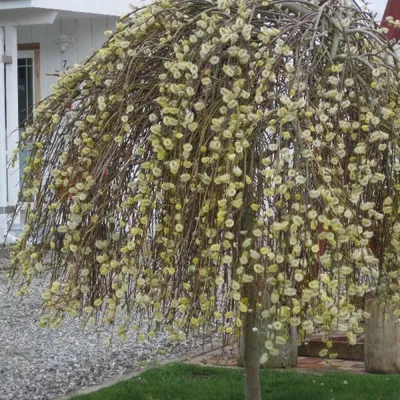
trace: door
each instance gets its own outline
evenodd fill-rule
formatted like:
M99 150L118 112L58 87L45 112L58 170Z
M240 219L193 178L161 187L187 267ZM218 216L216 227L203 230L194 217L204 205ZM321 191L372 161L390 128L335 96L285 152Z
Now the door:
M18 51L18 102L19 124L20 132L22 131L26 122L29 122L32 117L32 113L35 102L39 100L35 98L35 52L32 50ZM19 163L20 177L21 179L26 162L26 158L30 155L28 150L24 150L19 157Z

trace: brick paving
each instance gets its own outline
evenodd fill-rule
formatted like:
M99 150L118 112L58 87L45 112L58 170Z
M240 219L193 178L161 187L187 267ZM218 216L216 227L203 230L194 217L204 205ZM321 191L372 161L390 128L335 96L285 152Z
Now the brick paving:
M342 371L354 373L366 373L365 368L364 362L347 360L340 359L328 360L323 359L315 357L298 357L298 363L296 369L299 370L319 370L323 372L336 371Z
M317 373L338 371L361 374L366 373L364 362L339 359L329 360L316 357L305 357L299 356L297 365L294 369L300 372L319 372ZM225 367L237 367L238 352L236 347L228 346L230 347L218 348L189 359L185 362L192 364Z

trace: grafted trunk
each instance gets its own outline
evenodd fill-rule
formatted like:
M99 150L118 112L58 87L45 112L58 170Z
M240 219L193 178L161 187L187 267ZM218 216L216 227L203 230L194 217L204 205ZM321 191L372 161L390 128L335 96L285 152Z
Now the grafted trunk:
M257 287L256 282L246 285L246 294L248 301L248 308L253 312L248 312L246 316L244 335L244 359L245 381L245 400L261 400L260 383L260 376L259 378L260 370L260 346L258 332L253 330L254 327L258 327L256 304L257 302Z

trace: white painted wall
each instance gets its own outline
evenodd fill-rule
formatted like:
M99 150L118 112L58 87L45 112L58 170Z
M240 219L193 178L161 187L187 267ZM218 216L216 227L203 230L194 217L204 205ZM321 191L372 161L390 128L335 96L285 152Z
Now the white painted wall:
M5 10L26 9L30 10L35 9L44 9L68 11L82 13L90 13L102 15L119 16L127 12L129 5L133 4L136 6L140 6L153 0L0 0L0 9Z
M104 35L104 31L109 30L114 30L117 19L116 17L76 19L58 19L51 25L45 25L23 26L18 27L18 43L40 43L40 59L41 75L40 79L41 87L41 97L44 98L51 94L52 90L51 86L56 82L56 77L47 75L63 68L63 60L67 60L67 65L72 67L73 64L82 62L96 50L102 46L106 39ZM62 31L72 36L73 42L63 55L59 48L56 43L58 37Z
M54 9L77 12L94 13L109 15L120 16L128 11L130 5L140 6L151 1L152 0L67 0L69 1L61 0L31 0L33 7L48 9Z

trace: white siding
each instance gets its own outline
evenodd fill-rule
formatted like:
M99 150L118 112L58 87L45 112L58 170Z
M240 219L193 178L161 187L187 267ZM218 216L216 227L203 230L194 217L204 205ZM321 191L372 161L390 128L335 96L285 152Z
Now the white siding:
M53 9L76 12L85 13L103 14L104 15L119 16L129 11L129 6L132 4L139 7L152 2L152 0L31 0L31 5L36 8L47 9Z
M82 19L69 19L61 20L57 19L54 24L50 25L22 26L18 28L18 43L40 43L41 91L41 97L44 98L51 94L52 89L51 87L56 81L56 77L50 75L63 68L64 60L66 60L68 66L72 67L73 64L82 62L103 44L105 40L104 31L110 29L114 30L117 18L113 17L104 18ZM59 48L56 43L58 37L62 31L67 34L72 36L73 42L63 55Z

